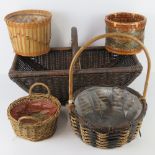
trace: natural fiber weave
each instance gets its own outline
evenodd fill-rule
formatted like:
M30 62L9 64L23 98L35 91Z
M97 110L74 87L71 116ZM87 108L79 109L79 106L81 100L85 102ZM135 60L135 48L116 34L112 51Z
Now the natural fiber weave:
M19 11L9 14L5 17L5 21L6 21L8 27L9 33L14 50L17 55L26 56L38 56L46 53L50 50L49 43L50 45L51 33L51 16L52 16L50 12L41 10L21 10L23 11Z
M10 104L7 111L8 113L8 117L10 120L12 126L16 135L23 138L33 141L37 141L45 139L52 136L55 132L56 128L57 119L59 115L60 111L60 105L61 105L57 98L54 97L50 95L50 93L49 89L48 90L48 94L30 94L29 96L23 97L17 100ZM13 108L20 104L22 104L27 101L34 101L38 99L45 99L49 101L57 107L57 111L54 115L49 117L49 118L42 121L40 120L38 120L38 122L34 124L26 124L22 123L22 120L31 119L35 121L35 118L28 116L22 117L17 120L13 117L12 117L11 113L10 113ZM39 85L44 86L45 88L49 88L42 83L35 83L35 84L31 86L30 91L31 93L32 88Z
M144 33L146 22L146 18L142 15L131 13L122 12L120 13L116 13L108 15L105 17L106 27L106 32L108 33L115 32L129 34L136 37L141 41L143 42L144 40ZM124 37L118 37L116 38L107 38L106 41L106 49L113 53L124 55L132 55L140 52L141 50L141 46L133 40L132 41Z
M42 82L48 85L52 92L54 96L58 98L63 105L67 103L68 97L68 80L69 66L74 55L78 48L77 36L75 27L72 30L72 48L52 48L48 54L37 57L29 57L31 58L24 57L24 58L16 55L13 63L9 73L10 78L22 88L26 91L28 91L31 85L36 82ZM108 86L119 86L124 87L130 84L142 71L142 67L136 56L122 56L110 53L103 47L93 47L85 49L85 52L84 52L76 65L76 70L74 74L76 75L74 79L74 90L80 89L81 87L97 85ZM35 90L36 92L43 91L41 87Z
M75 56L73 58L70 66L69 75L69 96L68 107L70 115L71 125L76 134L78 134L84 142L90 145L101 148L110 148L119 147L129 142L135 138L140 129L143 118L145 115L147 108L146 100L145 100L150 74L151 62L148 51L147 50L144 46L143 43L134 37L124 34L113 33L109 33L109 34L102 35L95 37L82 46L77 52ZM100 39L104 38L121 37L119 36L134 40L136 42L143 48L148 62L148 68L144 87L143 96L142 96L137 92L132 89L128 88L125 88L133 94L137 96L143 108L139 116L134 120L133 120L129 123L121 125L121 127L110 128L108 127L103 127L99 129L92 124L89 123L82 118L77 114L74 102L75 100L73 93L74 91L73 75L76 77L76 76L77 75L73 74L74 68L74 66L79 57L84 50L94 42ZM85 108L85 109L89 111L89 109Z

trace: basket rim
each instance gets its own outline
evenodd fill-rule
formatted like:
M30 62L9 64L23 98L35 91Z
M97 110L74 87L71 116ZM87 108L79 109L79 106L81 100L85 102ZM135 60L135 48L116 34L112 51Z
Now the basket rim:
M54 121L58 117L60 113L61 105L60 101L55 97L51 95L50 96L46 94L40 93L36 93L31 96L34 98L39 98L37 97L44 98L48 99L52 101L54 100L54 103L57 107L58 108L56 113L51 117L50 116L47 120L46 118L45 120L40 122L36 124L28 124L24 125L23 123L23 126L27 126L32 127L41 126L48 123L50 121ZM17 121L13 116L12 118L11 112L10 114L12 108L19 102L26 99L30 99L31 98L29 94L28 96L25 96L18 99L12 102L9 106L7 110L8 119L11 119L9 120L15 122L13 123L18 123L18 119ZM21 104L20 102L19 104ZM53 105L53 102L52 103Z
M143 26L144 28L147 20L145 16L137 13L125 12L115 12L117 13L112 13L106 16L105 17L105 22L110 25L114 25L113 26L115 25L129 27L135 27L135 28L140 26L141 27L143 28ZM129 23L123 22L117 22L110 19L108 18L112 16L123 15L124 14L134 16L138 16L142 18L142 20L141 21L133 22L127 22Z
M126 89L130 92L138 97L140 102L141 102L142 106L143 107L141 112L139 116L134 120L132 122L123 124L121 127L110 128L108 127L103 127L102 129L96 128L86 121L79 116L75 109L70 112L70 115L74 115L78 121L79 123L80 124L85 127L90 129L96 132L105 131L111 131L109 130L115 131L116 129L116 131L120 130L129 129L131 125L139 122L142 121L142 120L144 117L146 113L147 108L147 104L145 99L141 99L142 95L140 95L140 93L129 87L124 88Z
M41 24L49 21L52 17L52 13L48 11L44 10L36 10L32 9L29 9L25 10L21 10L10 13L4 17L4 19L7 24L7 25L18 26L32 26L37 24ZM31 14L38 15L36 14L40 15L44 15L46 18L36 22L33 21L28 23L24 22L20 22L10 21L9 19L14 16L19 15L21 14L26 14L24 15L29 14Z

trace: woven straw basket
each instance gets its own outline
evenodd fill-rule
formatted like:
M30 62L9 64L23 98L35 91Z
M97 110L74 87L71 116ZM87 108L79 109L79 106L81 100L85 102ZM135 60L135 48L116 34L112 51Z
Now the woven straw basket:
M50 50L49 43L50 45L51 31L51 16L52 16L50 12L41 10L21 10L23 11L19 11L9 14L5 17L5 21L6 21L8 27L9 33L11 39L12 45L16 54L23 56L38 56L46 53Z
M142 15L131 13L122 12L120 13L116 13L108 15L105 17L106 27L106 32L109 33L115 32L128 34L138 38L139 40L143 42L144 40L144 33L146 22L146 18ZM137 53L141 51L141 46L133 40L131 40L122 36L123 37L115 38L107 38L106 41L106 49L114 53L122 55L132 55Z
M110 34L101 35L96 37L92 39L81 47L74 57L71 63L69 73L69 102L68 106L70 115L71 125L76 134L78 134L84 142L90 145L101 148L110 148L119 147L129 142L135 138L137 134L140 130L140 128L143 118L145 115L147 107L146 100L145 100L150 73L150 69L151 65L150 58L147 50L144 46L143 43L136 38L132 36L126 34L112 33L108 33ZM144 50L148 61L148 68L145 85L144 89L143 96L142 96L137 92L132 89L128 88L126 88L128 91L138 97L139 100L142 105L142 110L140 114L136 119L129 123L123 125L123 126L115 128L104 127L99 130L92 124L88 123L77 113L75 104L74 103L75 99L73 95L73 74L74 66L77 60L83 51L94 42L100 39L105 38L111 38L113 37L125 37L131 40L131 39L138 43ZM87 113L90 109L85 108Z
M23 138L33 141L37 141L45 139L52 136L54 133L56 129L57 118L58 118L60 111L60 103L57 98L54 97L50 95L50 91L48 87L45 84L41 83L36 83L32 85L29 91L29 96L23 97L17 100L10 104L10 105L8 108L8 117L14 130L16 135ZM25 103L29 104L34 101L34 102L38 100L44 100L55 106L57 110L55 112L52 116L48 116L48 118L43 120L42 121L39 117L29 116L30 115L19 117L19 119L18 120L13 117L11 112L15 107L20 106L21 109L24 103ZM42 94L32 93L32 89L37 86L42 86L46 88L48 92L48 94ZM28 121L28 120L32 122L30 123L26 123L23 121Z

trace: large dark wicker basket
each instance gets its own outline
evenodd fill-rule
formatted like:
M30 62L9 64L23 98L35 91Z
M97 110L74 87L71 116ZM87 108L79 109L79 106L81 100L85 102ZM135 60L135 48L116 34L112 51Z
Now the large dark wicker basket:
M72 127L75 133L79 135L81 137L82 141L90 145L101 148L110 148L119 147L129 142L135 138L137 134L140 130L141 124L145 115L147 109L146 96L146 95L148 84L150 73L151 63L148 51L147 50L144 46L142 42L137 39L136 38L129 35L116 33L111 33L103 35L102 35L95 37L82 46L77 52L75 56L74 56L70 66L69 73L69 99L68 103L69 103L68 107L70 116L71 124ZM102 123L103 125L105 125L100 128L99 128L89 121L83 117L78 113L76 108L77 104L75 104L76 96L74 93L74 82L73 77L77 78L76 77L76 74L72 74L74 73L74 66L79 57L86 48L96 41L103 38L112 38L116 37L125 37L129 39L131 39L138 43L144 50L148 63L148 68L146 76L145 84L144 88L143 95L141 95L133 89L126 87L124 89L129 91L131 94L136 96L142 106L142 110L138 117L135 119L123 124L123 121L120 127L118 124L114 127L106 126L103 121L101 122L100 120L100 127ZM83 109L82 113L88 114L91 111L88 105L83 98L80 101ZM95 104L96 100L94 101L93 102L93 106L96 110ZM103 111L102 111L105 115L108 114ZM118 81L120 77L118 75ZM116 115L113 117L117 117ZM108 117L107 120L105 121L108 121ZM81 83L81 81L78 82Z
M27 91L28 91L31 85L36 82L42 82L46 84L51 90L53 95L59 99L62 104L66 104L68 97L68 78L69 68L73 55L77 51L78 47L77 36L77 32L76 28L72 28L72 48L52 48L50 53L37 57L22 57L16 55L12 66L9 73L9 77L22 88ZM84 52L76 65L76 69L75 73L76 75L74 81L74 90L78 89L85 86L99 85L106 86L126 86L130 84L142 71L142 67L138 60L136 56L121 56L107 52L105 47L93 47L85 49L88 52ZM39 89L34 91L42 91L41 88L37 88Z

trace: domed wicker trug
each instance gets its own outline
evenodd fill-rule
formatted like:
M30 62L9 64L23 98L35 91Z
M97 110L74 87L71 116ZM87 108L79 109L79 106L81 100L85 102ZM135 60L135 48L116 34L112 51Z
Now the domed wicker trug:
M52 136L54 133L56 129L57 118L58 118L60 111L60 105L61 105L57 98L54 97L50 95L50 91L48 87L45 84L41 83L36 83L31 86L31 87L29 91L30 95L19 99L10 104L8 108L8 117L10 120L12 126L17 136L33 141L37 141L45 139ZM48 94L36 94L32 93L32 89L36 86L37 86L40 85L44 87L48 90Z
M110 148L119 147L129 142L135 138L137 134L140 130L141 125L147 109L147 105L145 100L148 84L150 73L150 66L151 68L150 58L147 50L144 46L143 43L136 38L132 36L124 34L112 33L101 35L96 37L92 39L79 49L79 50L74 57L71 63L69 73L69 109L71 124L75 133L79 135L84 142L93 146L101 148ZM107 93L109 97L106 97L102 91L102 93L96 92L96 95L90 93L88 96L87 89L80 93L77 92L73 97L73 72L74 66L78 58L83 51L95 41L106 37L110 38L115 37L125 37L129 39L132 39L138 43L143 48L148 61L148 69L146 77L146 80L144 88L143 95L141 95L137 92L130 88L112 88L105 87L101 89L106 90L114 90L114 92L110 95ZM126 92L127 95L123 96L121 92ZM120 107L122 108L121 113L117 113L120 111ZM99 98L95 98L98 93ZM100 104L99 102L103 102L105 104ZM81 105L77 106L79 102ZM104 118L100 119L102 115ZM89 90L94 88L90 87ZM82 97L79 96L83 93ZM133 106L134 103L134 108L130 108ZM120 100L116 100L117 97ZM87 92L84 96L85 91ZM94 114L94 117L91 115ZM113 121L117 121L117 123ZM123 109L126 108L126 110Z
M46 53L49 52L50 48L49 43L50 45L51 33L51 19L52 15L50 12L42 10L22 10L20 11L15 12L8 14L5 18L6 24L7 24L10 37L14 50L17 55L26 56L38 56Z
M139 40L143 42L144 40L144 32L146 23L146 19L143 15L132 13L122 12L118 12L120 13L115 13L108 15L105 17L106 27L106 32L109 33L114 32L130 34L131 35L138 38ZM106 49L113 53L119 54L122 55L132 55L137 53L141 51L141 47L138 43L133 40L132 41L124 37L120 37L118 38L107 38L106 41Z

